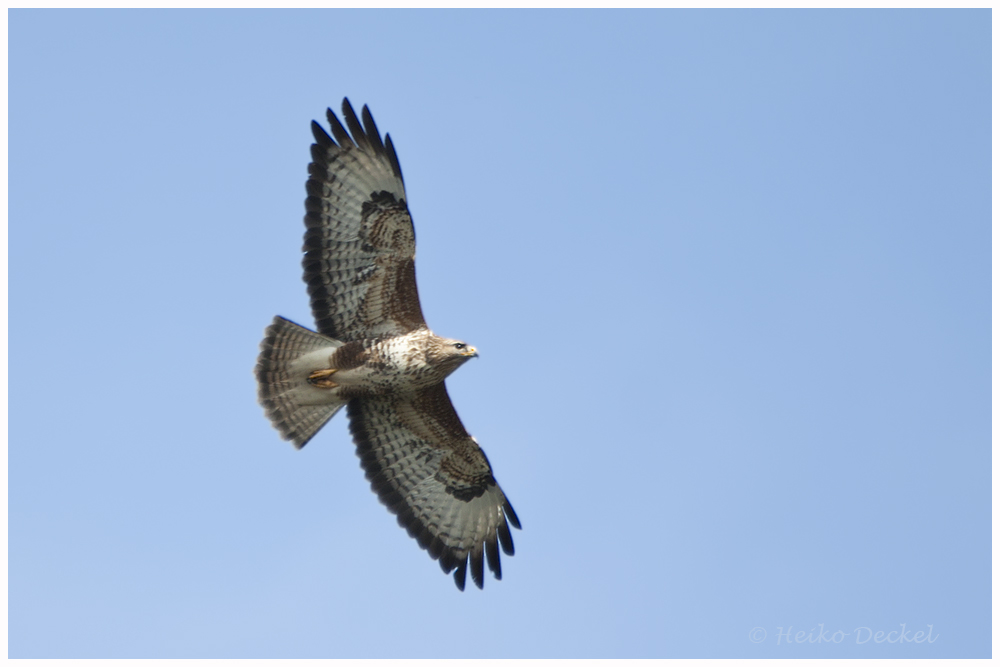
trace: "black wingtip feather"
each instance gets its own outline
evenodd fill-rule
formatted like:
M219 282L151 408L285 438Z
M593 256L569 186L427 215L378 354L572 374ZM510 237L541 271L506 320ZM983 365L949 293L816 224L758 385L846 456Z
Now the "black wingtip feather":
M459 590L464 592L465 588L467 561L463 559L454 573L454 580Z
M489 569L494 575L495 579L500 580L502 577L500 559L496 537L485 541L487 562Z
M342 147L354 146L354 142L352 141L350 136L341 123L334 112L328 108L327 111L327 119L331 127L331 129L338 144ZM346 99L345 97L345 103L349 104Z
M505 499L503 508L508 520L516 528L521 530L521 524L512 506L509 501Z
M345 97L342 107L342 111L347 127L350 132L355 144L360 148L370 150L374 150L369 141L362 126L349 101Z
M311 129L316 143L324 147L335 145L334 140L329 135L323 127L314 120L311 124Z
M453 554L449 551L444 553L439 560L439 565L445 574L450 574L452 570L456 567L456 560Z
M482 546L480 545L470 553L470 562L473 581L478 589L483 589L484 577L484 563Z
M513 556L515 552L512 537L508 526L505 521L498 526L498 535L501 546L505 554L509 556Z
M384 147L380 134L373 118L367 105L364 105L362 111L362 120L366 134L374 149L380 153L384 153Z
M404 181L399 162L393 143L389 134L387 132L385 139L385 143L386 151L392 165L395 175L402 181Z

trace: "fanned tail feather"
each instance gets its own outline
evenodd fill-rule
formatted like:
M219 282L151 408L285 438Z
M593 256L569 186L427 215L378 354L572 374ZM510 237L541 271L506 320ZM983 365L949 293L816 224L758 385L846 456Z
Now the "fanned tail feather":
M328 357L343 343L300 326L278 315L266 330L255 370L258 387L258 397L267 417L285 440L289 440L298 448L303 447L346 403L335 399L329 392L316 387L308 382L309 369L315 365L315 361Z

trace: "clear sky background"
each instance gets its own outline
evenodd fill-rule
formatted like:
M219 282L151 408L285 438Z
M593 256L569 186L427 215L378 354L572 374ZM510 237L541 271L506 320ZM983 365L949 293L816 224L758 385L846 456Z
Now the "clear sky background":
M826 11L485 12L421 11L9 12L9 653L21 657L989 657L991 643L991 13L984 11ZM369 108L398 148L418 238L417 275L424 311L436 333L470 341L482 354L447 381L454 403L523 521L501 581L460 593L377 500L365 480L341 413L302 452L279 440L257 404L252 370L264 328L275 314L312 324L299 263L311 122L344 97Z

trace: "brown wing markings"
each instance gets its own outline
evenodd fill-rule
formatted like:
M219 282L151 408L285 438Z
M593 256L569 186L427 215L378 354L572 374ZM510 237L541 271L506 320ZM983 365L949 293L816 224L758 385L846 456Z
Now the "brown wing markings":
M377 254L373 265L375 269L371 277L370 288L364 298L364 321L367 326L374 327L386 318L396 323L400 331L410 331L426 327L420 304L415 275L415 266L412 255L415 244L412 224L404 201L399 200L390 193L385 191L374 194L362 207L361 237Z
M482 495L490 485L496 485L490 465L485 455L465 429L459 418L447 393L445 384L441 383L420 392L414 400L413 405L417 412L426 417L419 425L431 431L429 440L441 444L450 450L442 459L437 477L445 486L446 492L465 502Z
M426 327L419 300L413 263L415 243L412 220L407 209L398 159L388 134L384 144L368 108L363 108L360 121L345 98L343 106L345 128L329 109L328 118L333 136L315 122L312 128L315 139L307 184L303 269L315 319L321 333L346 341L404 333Z
M476 586L483 587L484 562L497 579L501 576L499 549L513 556L513 544L508 523L520 527L515 514L493 478L487 459L461 424L444 386L440 384L409 397L368 397L348 403L350 426L366 476L382 502L397 516L398 522L440 565L445 574L454 571L455 584L463 590L469 568Z
M421 446L415 434L404 435L391 410L387 410L387 399L381 397L351 400L347 407L350 430L356 443L357 453L372 489L387 508L396 515L399 525L437 560L448 553L446 544L417 518L413 508L408 505L401 491L401 480L390 474L389 465L395 461L387 450L387 440L391 439L395 451L395 458L411 454ZM426 451L421 457L426 464L433 465L434 452ZM372 413L377 413L378 422L373 417Z
M383 191L376 193L372 193L369 200L362 205L361 238L367 241L377 251L402 256L412 256L415 246L413 227L405 201L397 199L392 193Z
M388 311L389 316L404 331L412 331L426 326L417 291L415 272L415 267L412 257L387 268L387 273L392 275L391 280L387 274L382 288L382 299L389 304Z

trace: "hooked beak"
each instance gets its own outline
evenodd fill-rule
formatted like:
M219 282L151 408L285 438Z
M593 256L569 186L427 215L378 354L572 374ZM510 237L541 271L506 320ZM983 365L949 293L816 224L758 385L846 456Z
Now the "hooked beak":
M475 347L469 346L462 352L462 356L471 357L479 357L478 353Z

